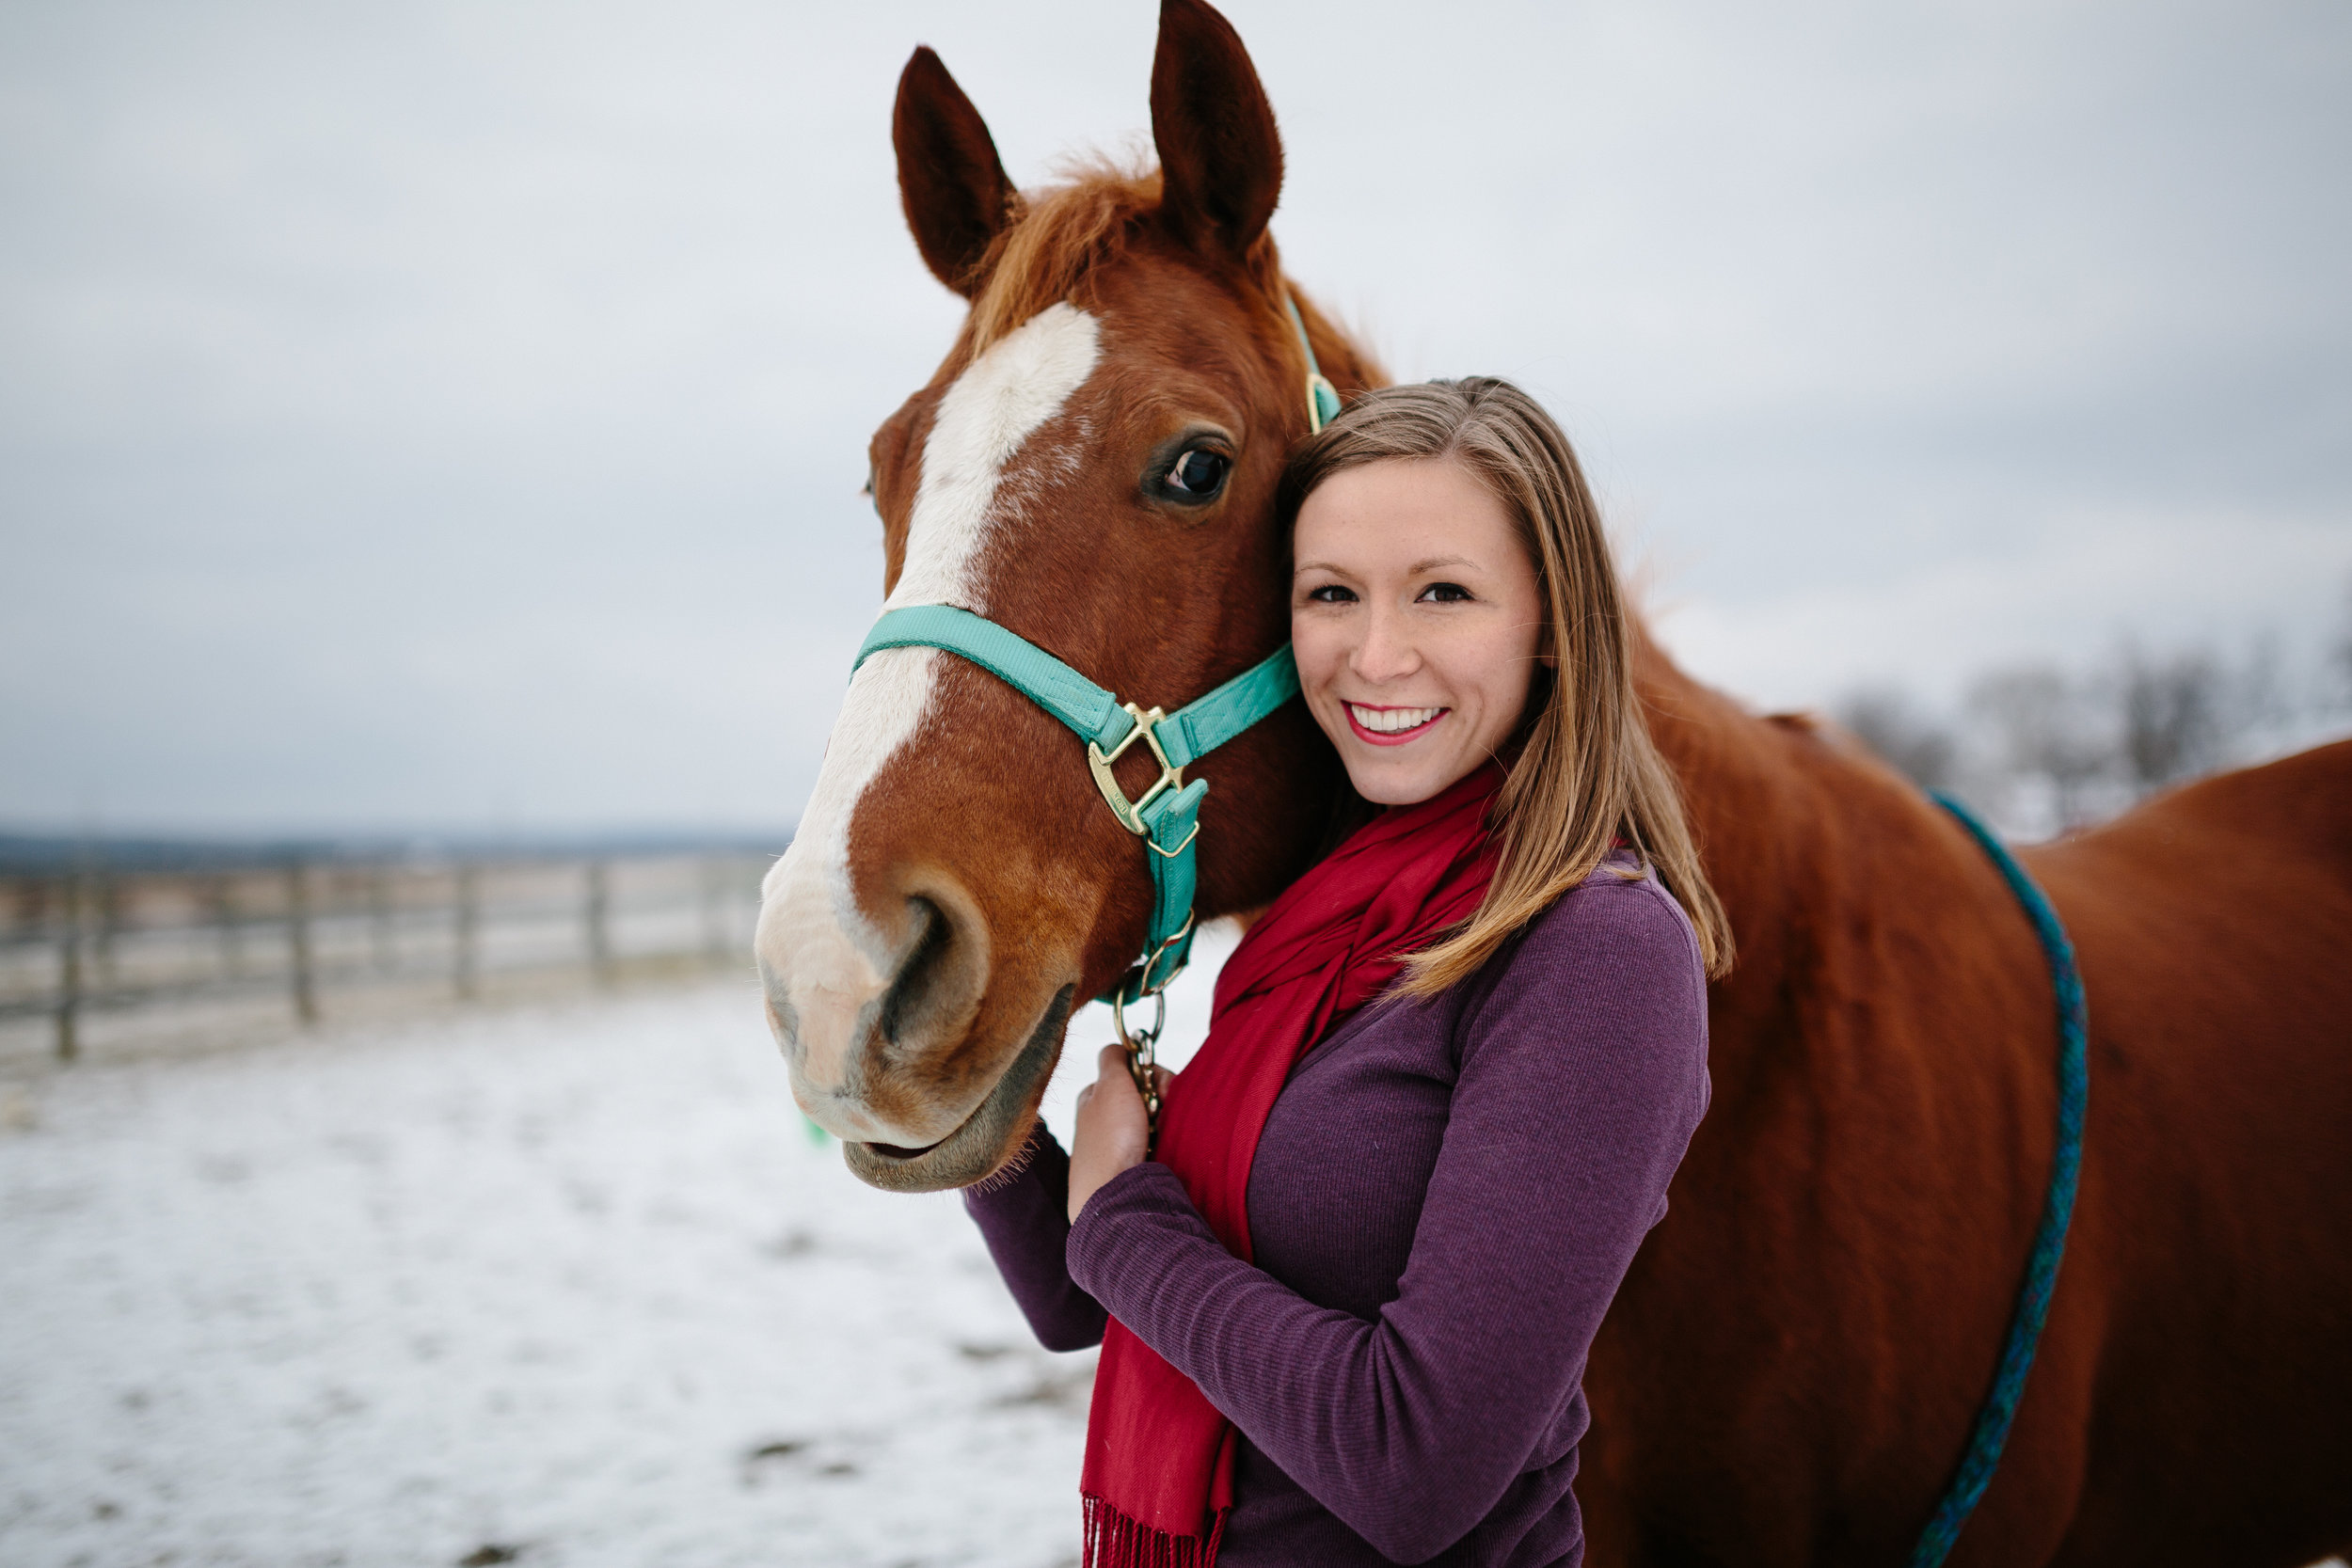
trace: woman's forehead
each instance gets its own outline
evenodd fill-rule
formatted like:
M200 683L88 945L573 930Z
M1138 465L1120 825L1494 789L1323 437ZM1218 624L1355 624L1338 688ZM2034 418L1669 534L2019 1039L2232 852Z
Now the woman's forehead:
M1347 467L1319 484L1299 508L1294 538L1294 559L1298 571L1322 566L1352 571L1374 570L1411 575L1447 568L1505 570L1526 558L1518 529L1507 508L1477 474L1454 459L1385 459Z

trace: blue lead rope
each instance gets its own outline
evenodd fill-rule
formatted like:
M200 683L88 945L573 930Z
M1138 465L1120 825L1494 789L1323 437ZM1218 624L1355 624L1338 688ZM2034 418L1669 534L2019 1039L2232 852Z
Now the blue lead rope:
M1979 818L1948 794L1935 792L1934 800L1954 816L1992 860L2031 922L2052 974L2059 1029L2058 1139L2044 1206L1994 1379L1957 1470L1909 1559L1910 1568L1936 1568L1944 1562L1997 1467L2034 1360L2063 1253L2078 1186L2088 1084L2086 997L2073 948L2052 904L2017 861Z

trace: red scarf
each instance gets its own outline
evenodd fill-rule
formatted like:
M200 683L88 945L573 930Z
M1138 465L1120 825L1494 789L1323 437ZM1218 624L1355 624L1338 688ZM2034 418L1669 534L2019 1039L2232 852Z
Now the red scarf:
M1402 959L1471 916L1483 898L1496 865L1486 820L1502 771L1487 764L1427 801L1389 810L1357 832L1283 894L1246 935L1218 975L1208 1038L1167 1093L1159 1121L1156 1156L1183 1180L1192 1201L1228 1248L1246 1262L1252 1259L1246 1196L1255 1148L1273 1104L1295 1062L1340 1017L1375 997L1403 968ZM1234 1429L1194 1385L1114 1318L1107 1326L1092 1396L1082 1481L1085 1568L1207 1568L1214 1562L1232 1497Z

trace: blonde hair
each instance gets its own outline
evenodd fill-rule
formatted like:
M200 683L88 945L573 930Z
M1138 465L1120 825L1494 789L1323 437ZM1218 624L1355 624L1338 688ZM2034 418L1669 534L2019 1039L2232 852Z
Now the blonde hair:
M1279 500L1286 526L1317 485L1343 470L1377 461L1442 459L1457 463L1489 487L1520 528L1549 615L1544 649L1556 657L1556 671L1540 671L1495 810L1499 867L1479 909L1465 925L1408 959L1399 992L1430 995L1475 974L1519 930L1592 874L1622 839L1688 912L1708 975L1727 973L1734 949L1728 922L1703 868L1675 780L1652 741L1631 677L1631 634L1623 593L1595 503L1566 436L1539 404L1507 380L1471 377L1388 388L1364 394L1290 456Z

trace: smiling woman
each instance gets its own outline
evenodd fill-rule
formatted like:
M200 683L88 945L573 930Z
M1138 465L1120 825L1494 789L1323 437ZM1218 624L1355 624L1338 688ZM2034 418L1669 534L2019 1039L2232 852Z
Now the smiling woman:
M1708 1102L1705 977L1727 965L1730 939L1631 690L1627 625L1603 534L1565 439L1540 407L1507 382L1475 379L1369 391L1291 457L1279 498L1293 538L1292 628L1301 692L1373 816L1274 902L1221 972L1209 1038L1182 1075L1166 1077L1156 1131L1117 1047L1104 1052L1068 1159L1041 1129L1021 1174L967 1198L1009 1282L1048 1346L1104 1342L1084 1472L1088 1564L1423 1561L1573 1565L1583 1540L1572 1482L1588 1418L1581 1383L1593 1337Z

